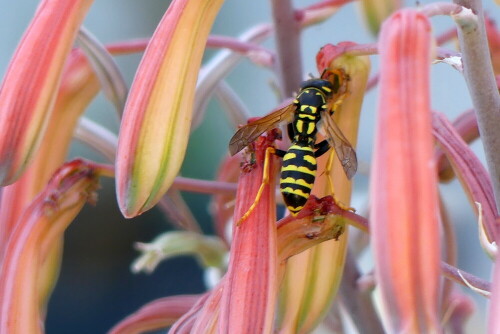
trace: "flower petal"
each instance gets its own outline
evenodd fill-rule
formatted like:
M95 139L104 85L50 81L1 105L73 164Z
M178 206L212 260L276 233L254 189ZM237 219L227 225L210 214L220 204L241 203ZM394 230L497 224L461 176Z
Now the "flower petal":
M182 164L187 144L193 110L194 94L198 72L209 31L223 0L206 0L200 1L174 0L167 11L154 34L139 67L128 97L121 126L117 155L117 195L120 208L125 217L133 217L149 209L157 203L171 185Z
M0 132L2 136L0 143L0 185L10 184L18 178L30 162L45 132L55 99L63 71L65 60L71 49L79 27L92 2L91 0L43 0L40 5L30 25L26 31L9 65L0 90Z
M15 223L37 193L43 189L55 170L63 163L66 157L77 121L89 104L99 91L99 83L96 76L83 53L78 49L73 49L66 62L57 96L54 104L53 111L48 119L48 127L38 150L33 156L31 165L19 180L3 189L0 201L0 258L2 257L3 251ZM107 47L112 54L125 54L144 50L145 44L139 45L135 43L121 43ZM113 158L115 153L115 148L113 148Z
M490 176L478 158L471 149L460 136L444 115L437 113L433 113L433 128L434 134L440 145L447 156L457 176L463 187L476 214L479 215L479 211L476 203L480 203L483 209L484 221L489 241L497 240L497 219L498 215L494 199L493 189Z
M431 58L431 28L427 17L415 10L401 10L392 15L382 26L379 44L381 63L380 92L378 106L376 135L374 145L374 159L370 183L371 207L370 220L372 233L371 238L375 257L377 280L382 293L385 309L389 318L388 331L393 332L441 332L438 312L440 273L439 212L438 203L436 168L433 156L433 142L431 124L429 82Z
M255 143L255 163L250 171L243 170L239 180L234 217L237 222L247 211L254 202L263 180L263 173L269 173L269 183L263 188L262 195L255 208L241 224L234 226L233 237L230 252L230 261L222 294L219 322L219 331L223 333L272 333L275 306L278 290L277 270L276 221L275 183L277 172L277 157L273 154L269 154L269 166L264 166L264 161L269 144L272 143L273 135L267 138L259 137Z

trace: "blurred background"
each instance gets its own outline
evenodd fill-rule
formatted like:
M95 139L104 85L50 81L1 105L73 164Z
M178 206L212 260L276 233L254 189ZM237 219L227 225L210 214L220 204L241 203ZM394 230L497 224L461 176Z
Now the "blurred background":
M135 219L125 220L117 209L113 181L103 178L97 206L87 206L66 232L64 257L60 278L49 305L46 328L48 334L79 333L104 333L120 320L151 300L168 295L198 293L204 291L203 274L195 260L185 257L164 261L153 274L131 274L130 265L139 253L132 248L135 241L147 242L172 227L160 212L154 209ZM85 26L104 43L151 36L170 1L99 0L94 3L85 21ZM203 123L192 134L182 172L183 176L202 179L213 179L221 160L227 153L227 143L235 130L215 100L211 101ZM367 30L356 4L348 4L328 21L308 29L301 35L305 78L309 73L316 74L315 55L322 45L349 40L359 43L370 43L376 40ZM476 219L458 183L454 181L442 187L446 204L457 229L459 246L459 267L484 279L490 279L490 262L478 244ZM276 78L268 69L261 68L244 59L226 79L255 117L265 115L279 103L270 85ZM472 107L462 75L447 65L437 64L432 67L432 107L453 120L462 112ZM13 53L38 4L36 0L0 1L0 74L2 78ZM270 22L270 3L264 0L250 1L227 0L218 16L213 29L214 34L237 36L256 24ZM355 191L352 206L362 212L367 206L367 171L371 158L374 118L377 101L377 88L366 95L362 117L357 151L364 168L355 177ZM113 106L100 94L92 104L86 115L117 133L119 125ZM184 192L184 197L206 233L213 233L212 223L208 210L209 196ZM142 55L121 56L117 61L129 85ZM484 326L485 310L485 298L474 296L479 309L470 327L474 332ZM75 142L71 152L72 157L80 156L99 161L105 160L81 143ZM436 35L452 27L454 22L448 17L432 18ZM493 18L500 18L499 10L492 1L485 1L484 7ZM480 143L476 142L472 146L484 162L484 157ZM378 56L372 56L372 73L377 73ZM296 7L304 7L314 1L295 1ZM274 50L274 41L270 38L264 45ZM217 50L208 50L204 60L209 59ZM415 2L406 1L407 6L416 6ZM423 5L431 1L419 1Z

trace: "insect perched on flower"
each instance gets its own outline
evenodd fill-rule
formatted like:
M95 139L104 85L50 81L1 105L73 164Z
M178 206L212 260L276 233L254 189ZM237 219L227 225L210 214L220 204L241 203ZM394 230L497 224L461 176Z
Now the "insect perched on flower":
M229 147L232 156L252 142L265 131L276 127L283 122L287 122L288 135L292 143L287 152L274 148L268 148L269 152L283 158L280 181L280 189L287 207L293 216L297 215L304 206L308 199L314 184L317 166L316 159L333 147L348 179L353 177L357 169L357 159L355 151L331 117L337 107L341 102L343 96L347 94L347 76L342 72L327 71L319 78L313 78L302 83L299 93L291 104L240 128L230 140ZM316 137L318 130L327 138L316 144ZM241 219L242 221L251 213L251 207Z

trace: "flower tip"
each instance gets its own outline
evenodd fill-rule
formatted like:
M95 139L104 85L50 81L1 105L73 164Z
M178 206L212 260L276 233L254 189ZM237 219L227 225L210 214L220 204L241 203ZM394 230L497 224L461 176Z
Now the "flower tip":
M347 41L346 42L342 42L335 45L331 44L328 44L322 47L318 53L317 52L316 59L317 67L320 73L325 69L330 67L332 61L345 53L345 49L354 45L357 43Z

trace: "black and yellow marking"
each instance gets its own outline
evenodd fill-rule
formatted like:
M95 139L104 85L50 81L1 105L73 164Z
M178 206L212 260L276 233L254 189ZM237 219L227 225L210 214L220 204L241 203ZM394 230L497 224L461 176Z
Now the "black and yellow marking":
M270 114L239 129L231 139L229 145L230 153L234 155L254 140L265 131L273 128L286 121L288 125L288 135L293 143L287 151L276 149L267 149L266 154L266 162L271 152L283 158L280 181L280 189L288 209L295 216L301 211L308 199L314 184L316 173L316 159L333 147L337 157L341 162L347 177L351 178L357 170L357 160L355 151L330 117L341 102L347 91L346 84L342 85L343 80L347 78L343 72L333 72L327 71L319 78L308 80L302 83L299 93L290 105L279 109ZM254 202L238 223L247 218L255 207L261 195L264 185L268 183L268 175L265 171L264 179ZM316 144L317 125L321 118L327 116L323 123L326 139ZM325 73L333 79L327 81Z
M314 184L317 166L313 148L309 145L305 145L301 142L297 142L291 146L284 156L280 180L280 189L287 207L294 216L303 208L308 199Z

